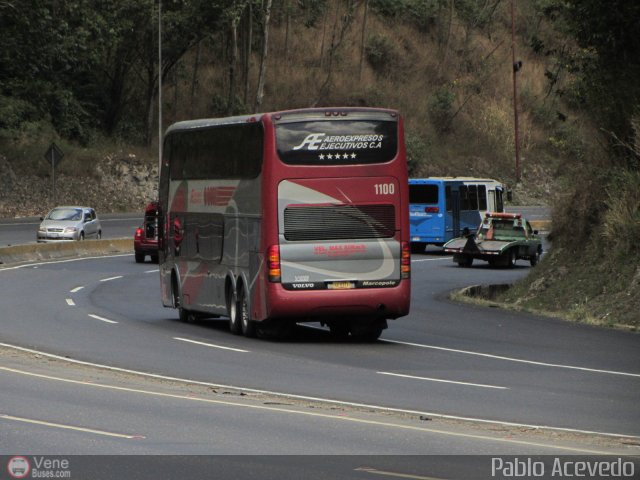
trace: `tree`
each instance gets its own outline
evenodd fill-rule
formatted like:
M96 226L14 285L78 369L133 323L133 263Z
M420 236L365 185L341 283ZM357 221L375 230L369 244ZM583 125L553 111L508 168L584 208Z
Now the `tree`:
M560 12L562 20L566 23L569 33L574 37L581 48L580 56L582 67L579 73L582 90L585 96L585 103L602 122L601 126L626 142L630 142L633 136L632 119L640 105L640 40L638 33L640 29L640 3L634 0L613 0L606 2L595 0L567 0L556 5L552 12Z

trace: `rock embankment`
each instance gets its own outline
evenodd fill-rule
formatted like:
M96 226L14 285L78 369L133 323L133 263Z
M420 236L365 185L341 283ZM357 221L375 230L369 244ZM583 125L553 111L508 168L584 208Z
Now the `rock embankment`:
M56 175L56 205L84 205L94 207L99 214L106 213L143 210L146 204L157 197L158 169L157 164L151 165L131 155L109 155L99 161L90 175L74 176L63 173ZM0 155L0 218L39 216L46 214L54 205L51 176L18 175L6 159Z

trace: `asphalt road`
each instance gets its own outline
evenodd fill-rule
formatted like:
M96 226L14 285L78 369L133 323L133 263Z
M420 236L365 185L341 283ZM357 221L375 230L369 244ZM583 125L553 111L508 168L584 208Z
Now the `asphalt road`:
M160 462L180 471L205 472L213 468L236 478L306 478L378 478L383 475L405 478L489 478L487 455L636 454L640 453L640 338L636 334L567 323L532 315L454 303L447 299L451 290L475 283L509 283L525 275L531 268L523 261L514 269L492 269L480 262L471 269L460 269L446 255L435 251L412 257L412 314L391 323L379 342L364 344L339 342L315 325L299 325L290 340L254 340L231 335L224 320L203 320L194 324L179 323L175 311L160 307L157 265L135 263L132 255L53 262L0 270L0 342L81 361L155 375L151 377L100 369L0 347L0 453L170 455ZM153 478L160 464L136 456L127 461L136 478ZM94 472L85 478L108 478L116 462L86 462L76 468ZM138 218L115 219L123 229L134 229Z
M514 269L488 269L485 265L462 270L442 255L415 255L413 261L413 300L411 314L390 324L381 341L371 344L348 344L335 342L326 331L300 325L290 341L251 340L229 334L225 320L207 320L194 324L180 324L174 311L160 307L156 265L135 263L131 256L43 264L0 272L2 303L2 341L91 362L181 378L317 398L329 399L436 414L627 435L640 435L640 338L636 334L565 323L561 321L495 309L456 304L447 300L447 293L454 288L480 282L508 283L527 273L529 267L522 262Z

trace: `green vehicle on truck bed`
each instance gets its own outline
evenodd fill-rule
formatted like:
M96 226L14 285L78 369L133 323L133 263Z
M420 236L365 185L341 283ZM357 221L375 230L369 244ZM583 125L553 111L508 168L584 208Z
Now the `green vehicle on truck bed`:
M472 265L474 259L488 261L491 266L498 266L513 267L518 259L528 260L533 267L538 263L542 250L542 244L537 231L533 230L528 221L519 214L488 212L475 234L467 234L451 240L444 245L444 252L453 253L453 261L462 267L468 267Z

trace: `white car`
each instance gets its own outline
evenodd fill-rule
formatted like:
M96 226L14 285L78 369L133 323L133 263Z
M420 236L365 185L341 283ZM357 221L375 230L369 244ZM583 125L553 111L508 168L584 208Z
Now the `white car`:
M94 209L89 207L71 206L61 206L55 208L48 213L46 217L42 218L37 234L37 242L54 242L72 240L83 240L91 238L100 239L102 235L101 225Z

